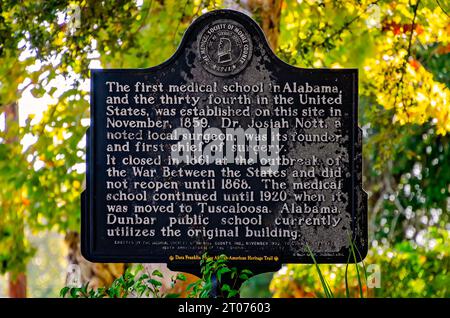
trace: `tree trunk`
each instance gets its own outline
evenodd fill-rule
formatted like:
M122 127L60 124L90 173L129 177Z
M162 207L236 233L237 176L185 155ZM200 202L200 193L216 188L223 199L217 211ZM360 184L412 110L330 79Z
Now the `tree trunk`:
M233 0L226 0L224 3L225 7L239 11L241 11L251 16L255 19L263 30L268 41L273 51L276 51L278 44L278 39L280 31L280 24L281 12L283 0L243 0L239 1Z
M5 116L5 133L8 137L5 141L6 144L10 144L18 142L18 136L8 136L9 131L11 130L11 126L13 125L17 125L19 120L18 113L18 105L15 101L13 103L6 105L4 110Z
M81 255L80 244L80 236L78 232L72 231L66 234L65 240L68 247L68 255L69 269L66 278L66 285L83 285L89 282L89 288L109 287L114 280L122 275L127 267L126 264L120 263L92 263L88 261Z
M18 103L14 102L10 104L5 106L5 134L7 137L4 144L13 144L18 142L18 136L14 134L10 135L12 127L19 124L18 109ZM20 272L18 273L9 273L8 293L9 297L14 298L27 298L27 281L25 272Z
M22 272L17 274L9 273L8 292L8 296L11 298L26 298L27 296L27 278L26 274Z

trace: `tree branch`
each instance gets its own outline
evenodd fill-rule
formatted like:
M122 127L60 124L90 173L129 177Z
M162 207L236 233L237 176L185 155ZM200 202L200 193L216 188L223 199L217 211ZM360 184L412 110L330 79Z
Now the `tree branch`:
M437 3L440 8L444 13L446 15L450 17L450 16L446 11L445 9L444 11L444 9L440 3L439 0L436 0Z
M189 2L189 0L186 0L186 1L183 8L182 14L180 20L179 20L176 28L174 33L172 41L174 42L176 38L179 28L182 22L185 15L186 9Z
M320 46L324 46L325 44L326 43L335 37L339 35L345 30L347 29L365 13L366 13L368 9L372 6L377 4L380 0L376 0L376 1L371 2L365 9L356 16L349 20L350 21L345 22L343 26L324 39L322 42L314 46L316 47Z
M403 87L404 76L406 72L406 68L410 55L411 55L412 41L414 33L417 14L418 9L420 2L420 0L418 0L415 6L412 6L413 10L413 17L411 25L411 29L408 42L407 53L401 67L401 76L399 82L397 82L397 90L394 101L394 107L396 107L398 95L402 94L402 100L403 104L403 108L409 120L409 113L408 113L406 108L406 104L403 99L403 95L402 93Z

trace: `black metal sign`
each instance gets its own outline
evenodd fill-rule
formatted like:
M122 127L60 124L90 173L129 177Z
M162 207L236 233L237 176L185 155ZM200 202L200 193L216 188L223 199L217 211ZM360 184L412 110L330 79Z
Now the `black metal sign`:
M271 51L261 30L251 18L235 11L219 10L201 16L189 27L176 53L161 65L146 69L96 69L91 71L91 126L88 133L87 188L83 195L82 232L82 252L88 260L99 262L163 262L182 270L196 266L203 252L213 255L226 254L230 262L262 271L276 268L281 263L311 263L311 250L319 262L347 263L352 240L362 259L367 251L367 197L361 186L361 132L357 125L358 97L358 73L356 69L300 69L284 63Z

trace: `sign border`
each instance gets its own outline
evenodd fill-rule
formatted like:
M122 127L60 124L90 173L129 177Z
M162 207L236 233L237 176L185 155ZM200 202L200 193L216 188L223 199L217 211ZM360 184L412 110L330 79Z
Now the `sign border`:
M322 72L326 71L332 73L348 74L352 76L353 84L352 119L353 131L351 143L351 154L350 158L353 171L351 184L354 190L352 197L352 226L353 239L359 237L360 241L355 242L358 250L357 261L363 260L367 254L368 246L367 201L367 194L362 187L362 132L358 125L358 69L354 68L329 69L325 68L312 69L295 67L279 59L272 50L261 28L249 17L242 13L232 10L215 10L201 16L192 23L186 31L175 53L164 62L154 67L135 69L91 69L90 120L90 127L86 134L86 189L81 195L81 252L86 259L93 262L111 262L115 263L122 262L169 263L169 267L187 272L196 272L195 268L169 261L168 255L165 260L158 256L145 255L121 256L105 254L96 252L93 240L95 229L94 212L94 202L96 197L95 188L95 175L91 173L96 170L95 163L95 151L96 137L95 115L97 109L93 92L97 77L103 74L132 72L136 74L146 74L159 71L169 66L179 58L194 30L203 24L207 20L213 18L236 19L239 23L243 22L247 25L253 26L258 36L262 39L261 43L267 51L272 63L276 63L280 68L288 68L294 71ZM274 270L282 263L297 263L310 264L314 263L309 255L294 257L283 257L273 266ZM347 263L349 254L339 256L327 256L319 255L315 256L318 263ZM271 267L270 263L264 263L259 266L253 262L232 262L238 267L241 263L245 267L251 263L251 267L256 269L260 268L262 272Z

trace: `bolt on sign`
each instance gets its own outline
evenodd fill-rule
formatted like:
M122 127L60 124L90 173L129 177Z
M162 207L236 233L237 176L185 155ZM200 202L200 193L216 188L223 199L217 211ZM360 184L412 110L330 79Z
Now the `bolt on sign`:
M178 49L172 57L161 65L145 69L94 69L91 73L91 125L88 133L87 188L82 197L82 251L86 259L97 262L142 262L168 263L170 268L187 271L198 266L200 257L205 251L210 255L226 254L232 264L262 272L275 269L282 263L312 263L311 250L318 262L345 263L351 254L351 240L361 260L367 252L367 197L362 187L361 130L357 127L358 103L358 71L354 69L304 69L285 64L272 52L262 31L252 19L241 13L229 10L217 10L198 17L187 30Z

